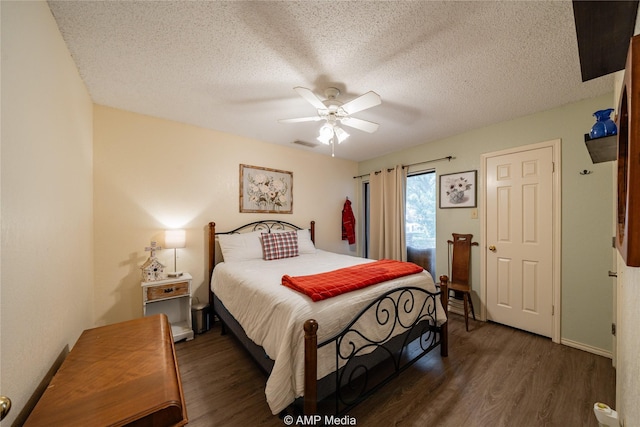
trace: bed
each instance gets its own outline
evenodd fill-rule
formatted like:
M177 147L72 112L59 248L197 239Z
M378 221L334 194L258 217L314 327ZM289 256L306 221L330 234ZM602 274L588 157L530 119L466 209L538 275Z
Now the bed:
M209 224L210 305L222 324L223 333L230 329L268 376L265 391L267 401L273 414L281 414L292 409L309 414L343 414L420 358L439 346L441 355L447 357L446 288L446 282L435 285L429 273L423 270L359 289L315 301L315 295L308 295L282 285L284 276L296 279L358 268L375 261L323 251L315 247L315 222L307 229L282 221L269 220L254 222L227 232L216 232L214 221ZM265 242L275 240L282 241L285 237L295 239L295 255L271 256Z

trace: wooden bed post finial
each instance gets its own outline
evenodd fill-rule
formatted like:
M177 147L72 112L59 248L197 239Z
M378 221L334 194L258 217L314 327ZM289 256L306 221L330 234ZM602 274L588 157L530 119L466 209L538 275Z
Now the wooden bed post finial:
M310 229L311 239L314 243L315 245L315 221L312 220L310 223Z
M304 406L303 410L305 415L313 415L317 413L317 337L318 323L315 319L310 319L304 322L305 342L304 377L305 384L304 389Z

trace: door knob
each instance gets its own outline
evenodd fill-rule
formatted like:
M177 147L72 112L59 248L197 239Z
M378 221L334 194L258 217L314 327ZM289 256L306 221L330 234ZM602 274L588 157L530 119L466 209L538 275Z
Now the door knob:
M496 252L496 247L494 245L490 245L488 249L493 252Z
M11 401L9 398L4 396L0 396L0 421L5 418L8 413L9 413L11 406Z

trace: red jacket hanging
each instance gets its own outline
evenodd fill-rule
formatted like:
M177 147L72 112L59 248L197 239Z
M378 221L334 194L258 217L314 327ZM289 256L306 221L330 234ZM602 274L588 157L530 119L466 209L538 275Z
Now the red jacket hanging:
M342 240L348 240L348 244L355 244L356 240L355 231L355 218L351 208L351 203L347 197L342 212Z

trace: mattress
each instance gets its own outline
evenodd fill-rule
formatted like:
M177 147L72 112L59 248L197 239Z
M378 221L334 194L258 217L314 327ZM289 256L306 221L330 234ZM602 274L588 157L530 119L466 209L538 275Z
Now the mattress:
M372 261L367 259L318 250L313 254L303 254L296 257L267 261L258 259L218 263L213 271L211 289L243 328L250 339L264 348L266 353L275 362L266 384L265 395L272 412L276 415L304 393L304 342L303 323L310 318L318 321L318 343L335 335L369 303L385 292L399 287L414 286L433 292L437 291L431 275L425 271L336 296L325 300L313 302L308 296L281 285L282 275L298 276L325 272ZM329 345L318 351L318 378L322 378L335 369L335 358L330 356L333 349ZM441 304L436 304L438 323L444 322L447 318Z

